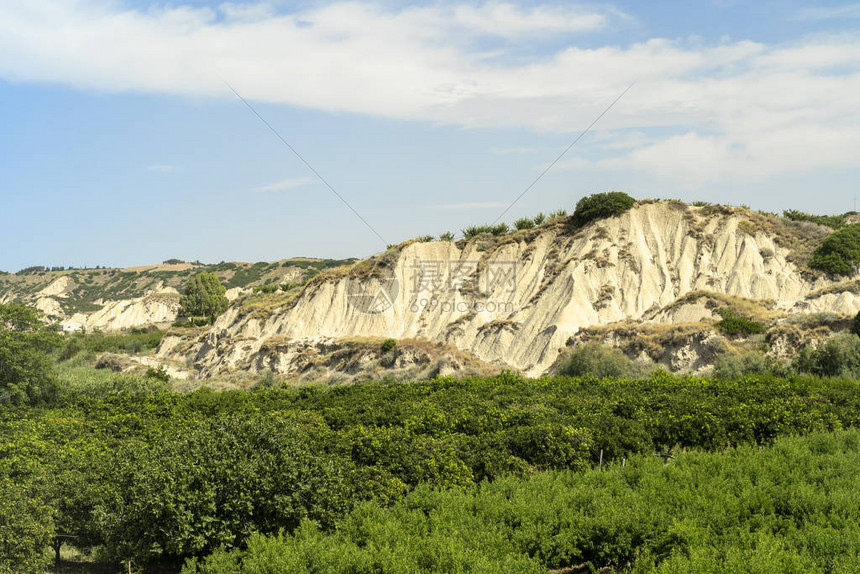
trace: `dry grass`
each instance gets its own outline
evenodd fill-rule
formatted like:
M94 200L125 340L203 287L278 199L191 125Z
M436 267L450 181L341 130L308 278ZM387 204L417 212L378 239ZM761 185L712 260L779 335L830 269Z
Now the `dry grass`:
M583 342L594 341L603 342L609 334L620 340L619 348L628 356L633 357L640 355L644 351L653 361L665 360L667 352L685 345L695 338L702 339L716 332L712 323L706 322L678 324L657 324L626 321L581 329L576 338ZM719 347L714 349L714 353L737 351L736 346L720 336L715 342Z
M179 300L181 299L181 295L173 293L156 293L147 296L144 300L144 302L149 303L155 303L174 304L178 304Z
M807 295L806 299L814 299L829 294L839 294L845 292L849 292L856 295L860 294L860 280L849 280L833 284L829 286L814 291Z
M180 264L167 264L145 265L129 267L121 269L121 271L126 272L142 273L144 272L167 271L185 271L203 266L187 263L182 263Z
M739 229L749 235L754 236L759 233L763 233L771 237L778 246L790 250L786 259L799 267L803 273L817 276L818 273L806 267L813 252L827 236L831 234L832 230L824 226L809 222L799 222L769 214L751 211L747 209L740 213L747 219L739 224Z
M706 307L715 311L722 308L728 307L742 315L764 324L773 323L784 317L786 313L776 310L776 302L772 300L759 300L751 299L709 291L697 290L680 297L662 310L667 311L686 304L694 304L704 298Z
M237 302L238 310L241 317L251 316L257 319L264 320L276 312L282 312L290 309L294 307L304 290L300 286L285 292L265 293L257 293L244 298Z
M595 310L599 310L607 308L615 293L615 287L609 284L604 284L599 291L598 297L592 304Z
M331 340L324 345L328 349L320 353L320 347L312 345L297 357L301 373L292 377L294 383L326 380L336 377L338 384L355 383L380 378L384 376L400 380L417 380L435 377L444 365L456 365L459 372L471 375L490 375L498 372L498 368L483 362L473 355L448 344L420 339L400 339L392 351L384 352L381 347L386 337L346 337ZM286 337L276 336L264 342L260 351L277 354L280 347L288 346L292 341Z

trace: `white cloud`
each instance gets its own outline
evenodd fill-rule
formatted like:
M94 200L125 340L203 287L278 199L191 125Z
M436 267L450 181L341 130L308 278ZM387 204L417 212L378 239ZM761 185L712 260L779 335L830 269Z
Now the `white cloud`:
M115 0L30 0L0 5L0 77L13 81L54 82L94 91L129 91L232 98L221 77L251 100L479 128L524 128L575 134L586 127L633 79L638 83L599 125L603 138L581 142L611 157L597 162L604 167L623 166L695 182L728 177L763 177L777 172L828 167L860 167L860 157L849 152L860 147L860 36L815 37L778 45L726 40L711 46L700 39L679 40L655 39L627 46L578 47L575 36L623 21L627 16L602 7L551 5L522 6L504 2L441 4L394 9L366 2L337 2L286 13L267 3L231 4L214 9L170 5L141 11L125 8ZM853 4L840 8L850 15Z
M149 165L146 169L150 171L169 173L181 171L182 168L179 166L168 164L158 164L156 165Z
M267 192L280 191L292 189L299 187L317 183L318 180L308 177L299 177L257 187L250 189L254 192Z
M448 204L432 205L431 208L438 209L471 209L494 208L506 208L510 206L510 203L498 202L479 202L475 203L468 203Z
M582 9L556 6L538 6L529 10L507 3L489 2L479 6L461 5L453 8L451 20L454 24L484 34L511 38L539 34L594 31L605 27L608 21L607 14L586 11Z

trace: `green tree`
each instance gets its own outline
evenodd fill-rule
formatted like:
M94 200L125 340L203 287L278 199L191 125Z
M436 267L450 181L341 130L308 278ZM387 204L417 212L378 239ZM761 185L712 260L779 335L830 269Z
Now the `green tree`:
M36 309L21 305L0 305L0 404L11 404L18 405L31 403L48 398L55 389L54 363L49 353L61 345L60 335L54 331L40 320L41 313Z
M206 317L212 324L217 317L227 309L228 301L225 295L226 291L219 278L214 272L201 272L192 278L186 286L180 302L182 314L189 317Z
M253 532L272 533L280 530L291 531L305 518L329 528L348 511L355 497L349 479L352 469L347 460L320 453L312 438L292 424L271 417L221 416L182 428L181 434L170 428L154 440L155 446L128 444L118 452L108 479L115 489L95 511L107 547L117 560L131 558L142 561L159 558L195 555L222 546L237 546Z

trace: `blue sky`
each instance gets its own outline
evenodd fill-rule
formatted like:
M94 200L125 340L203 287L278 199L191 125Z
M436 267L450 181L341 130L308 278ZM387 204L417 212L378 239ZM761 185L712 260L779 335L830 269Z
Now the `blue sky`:
M566 3L524 2L273 2L217 3L200 1L30 0L0 3L0 125L0 269L14 271L30 265L123 266L156 262L173 257L210 262L272 260L295 256L342 257L370 255L385 245L223 85L228 80L389 243L494 220L575 137L633 81L636 85L503 219L572 207L584 194L619 189L636 196L718 201L772 211L796 208L818 213L840 213L852 208L860 173L860 4L761 1Z

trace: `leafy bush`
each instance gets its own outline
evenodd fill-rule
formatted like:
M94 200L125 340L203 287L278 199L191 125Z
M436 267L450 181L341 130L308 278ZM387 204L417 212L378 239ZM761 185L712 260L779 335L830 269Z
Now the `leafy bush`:
M510 231L510 227L506 223L502 222L491 226L489 226L489 231L492 235L497 236L504 235Z
M251 390L269 389L278 387L280 383L271 370L267 369L261 371L258 378L251 387Z
M723 318L714 325L728 335L748 335L764 333L766 329L761 323L754 321L736 313L732 308L723 308L716 311Z
M280 288L280 286L275 284L268 284L264 285L260 285L252 287L252 292L256 293L271 294L277 292Z
M548 217L549 220L555 219L562 218L567 216L567 211L564 209L558 209L558 210L551 212Z
M534 220L529 218L522 218L515 221L514 225L517 230L525 230L534 228L535 224Z
M737 380L748 376L763 375L783 376L787 374L786 370L782 365L760 353L754 352L739 354L725 354L718 356L714 363L714 376L721 379L732 380Z
M387 353L392 350L396 347L397 343L396 339L388 338L383 341L380 347L381 353Z
M860 337L860 311L855 316L852 322L851 332L856 335Z
M842 376L860 378L860 337L851 333L844 333L833 336L817 347L806 346L796 355L792 363L793 367L799 372L823 376Z
M430 242L434 241L434 237L431 235L422 235L417 238L417 241L422 242Z
M533 222L535 226L539 226L540 225L546 221L547 217L544 213L541 212L537 214L537 215L533 217Z
M628 377L633 375L635 371L634 364L622 351L605 346L598 342L592 341L576 347L567 354L558 367L557 374L565 376L579 376L592 375L598 377Z
M439 235L439 241L453 241L454 239L454 234L451 232L445 232Z
M485 233L490 233L491 229L489 225L481 225L477 226L473 225L466 228L462 230L464 237L468 240Z
M828 227L832 229L837 230L845 226L846 220L845 215L834 215L826 216L814 215L795 210L784 210L782 216L790 220L801 222L806 221L811 222Z
M147 378L153 379L167 383L170 382L171 377L164 365L159 365L156 367L149 367L146 372L144 376Z
M850 224L826 237L818 248L816 248L809 262L809 267L826 273L833 276L845 276L854 274L860 261L860 224Z
M580 199L572 216L571 221L572 225L578 228L597 220L620 215L632 207L635 203L635 199L622 192L607 192L594 194Z

